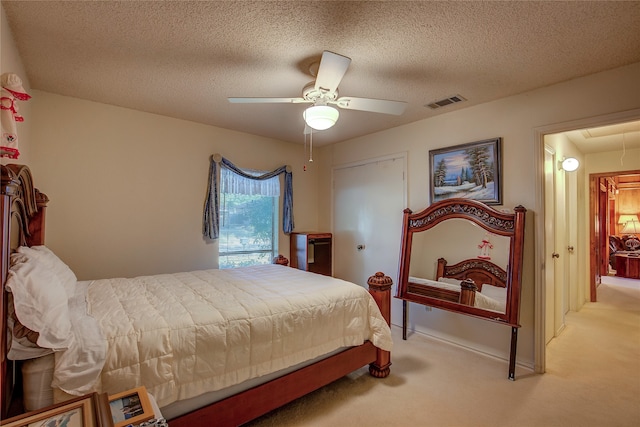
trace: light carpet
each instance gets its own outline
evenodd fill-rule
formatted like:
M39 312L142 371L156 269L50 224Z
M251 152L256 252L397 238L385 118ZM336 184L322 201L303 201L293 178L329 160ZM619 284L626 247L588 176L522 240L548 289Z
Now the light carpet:
M394 345L391 375L384 379L375 379L363 368L311 394L299 399L248 424L252 427L322 426L426 426L449 427L483 426L500 427L640 426L640 287L628 287L602 284L598 289L598 303L587 303L580 311L567 313L565 329L559 337L551 341L547 348L547 373L537 375L518 366L515 381L506 380L507 362L462 349L419 334L412 334L407 341L402 341L400 328L393 327Z

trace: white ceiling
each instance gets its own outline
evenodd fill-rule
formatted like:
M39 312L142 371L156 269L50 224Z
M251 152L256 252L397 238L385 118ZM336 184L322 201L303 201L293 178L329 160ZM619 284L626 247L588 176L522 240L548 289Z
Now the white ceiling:
M564 133L577 147L583 154L590 154L608 151L614 151L640 148L640 120L630 122L594 128L569 131Z
M63 95L116 105L292 142L303 143L302 104L230 104L227 97L299 97L305 84L313 80L308 68L326 49L349 57L353 60L339 87L340 95L407 101L408 107L402 116L342 110L338 123L332 128L314 135L314 144L328 144L387 129L448 112L640 61L640 1L541 2L321 1L151 1L42 1L1 1L32 88ZM458 94L468 101L434 110L423 105Z

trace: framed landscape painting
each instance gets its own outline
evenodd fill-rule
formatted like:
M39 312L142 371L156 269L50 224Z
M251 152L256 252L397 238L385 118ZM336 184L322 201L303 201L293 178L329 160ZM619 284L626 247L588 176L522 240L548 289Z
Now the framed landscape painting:
M473 199L491 205L498 205L502 203L502 192L501 137L429 151L430 161L430 194L432 203L443 200L457 197Z
M1 427L48 427L52 426L57 427L113 427L110 418L105 417L108 410L106 394L100 395L96 393L78 397L34 411L23 414L7 420L0 421Z

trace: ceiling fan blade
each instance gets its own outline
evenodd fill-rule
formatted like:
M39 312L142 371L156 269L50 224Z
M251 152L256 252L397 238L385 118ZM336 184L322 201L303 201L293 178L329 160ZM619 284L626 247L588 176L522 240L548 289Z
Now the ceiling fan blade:
M301 98L270 98L266 97L262 98L258 97L259 98L229 97L228 100L231 103L300 103L311 102Z
M324 51L319 66L315 83L315 89L331 92L335 92L350 64L351 60L350 58L328 51Z
M397 101L351 97L342 97L334 101L328 103L334 104L341 108L346 109L366 111L386 114L401 115L404 111L408 103L401 101Z

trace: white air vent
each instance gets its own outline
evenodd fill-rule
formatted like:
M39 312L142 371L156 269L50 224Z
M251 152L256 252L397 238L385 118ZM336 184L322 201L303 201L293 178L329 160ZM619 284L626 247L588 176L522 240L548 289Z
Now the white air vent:
M463 97L459 95L455 95L450 97L430 103L425 105L427 107L434 109L440 108L448 105L464 101L466 101L467 100Z

